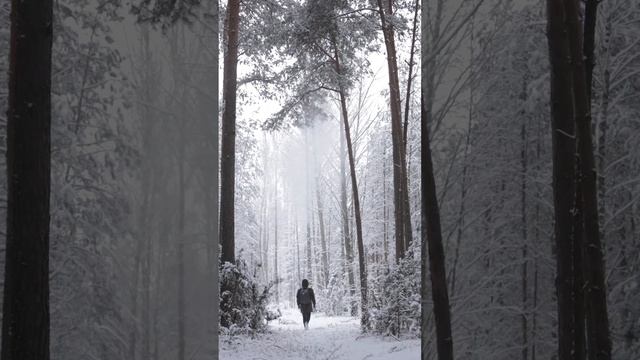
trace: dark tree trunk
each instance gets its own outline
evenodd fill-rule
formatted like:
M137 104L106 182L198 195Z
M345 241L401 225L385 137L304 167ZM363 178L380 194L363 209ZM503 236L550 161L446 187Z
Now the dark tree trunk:
M407 88L405 102L404 120L403 129L403 144L405 153L406 153L408 138L408 128L410 108L411 91L413 79L413 68L415 64L415 47L417 40L417 36L418 18L420 6L420 0L416 0L415 2L411 45L410 51L410 55L408 67Z
M351 303L351 316L355 316L357 313L357 305L355 302L355 283L353 271L353 251L349 225L349 214L347 200L346 175L346 163L345 158L346 156L345 137L340 135L340 150L341 192L340 196L341 198L341 208L342 230L344 244L343 248L345 252L345 260L347 271L347 276L349 291L352 300Z
M342 83L338 84L342 118L344 127L346 144L350 170L355 220L356 232L356 241L358 252L361 298L361 326L365 331L369 328L368 298L367 275L363 241L361 211L357 179L354 153L349 124L345 90L344 90ZM338 46L335 38L333 38L334 61L336 73L340 76L342 72L340 60L340 54L338 50Z
M380 16L386 49L389 80L392 133L392 138L394 193L396 252L396 261L403 257L411 241L411 231L410 210L408 194L407 172L405 148L403 133L400 93L394 33L393 25L387 21L387 16L392 13L392 0L378 0L378 11Z
M235 152L236 118L237 72L240 0L229 0L227 7L227 16L225 20L225 30L226 38L224 59L223 100L221 151L221 169L220 210L219 235L222 245L221 262L235 262L235 239L234 235L235 227L234 204L235 178Z
M583 274L586 269L583 263L584 241L584 233L583 214L582 210L583 206L579 172L580 166L579 159L577 159L576 168L578 176L576 183L576 190L574 220L573 256L574 278L574 317L575 321L574 340L574 359L579 360L585 359L585 313L584 290L584 278Z
M590 55L584 54L583 31L579 17L579 2L575 0L564 0L564 6L570 46L575 102L576 137L578 153L580 160L580 188L584 231L585 253L587 266L585 293L588 323L588 350L590 359L606 360L611 359L611 342L610 338L606 296L606 286L604 277L605 269L600 236L597 191L597 177L593 151L593 143L591 127L590 88L587 78L591 79L591 75L587 76L584 57ZM595 7L589 14L594 18L590 21L595 22ZM593 53L593 45L589 44L590 50Z
M51 86L52 1L25 1L13 0L11 6L11 30L8 113L7 126L7 179L8 185L6 251L1 358L5 360L48 360L50 356L49 349L49 236Z
M353 197L353 202L356 226L356 240L358 251L361 295L361 324L364 329L368 329L369 325L368 307L367 294L368 296L367 279L367 273L366 269L362 231L362 223L360 209L359 196L356 175L355 161L353 153L353 147L350 132L348 119L347 115L346 98L342 90L340 94L347 149L349 159Z
M563 5L561 1L547 0L547 32L551 70L550 100L551 104L552 138L554 215L555 225L554 229L557 266L557 277L556 281L558 310L558 359L563 360L573 359L575 322L573 290L573 215L576 186L575 181L575 126L573 110L573 99L569 41L566 30Z
M608 56L605 55L604 72L602 91L601 116L598 126L599 136L597 144L598 155L597 170L597 197L599 209L598 220L601 225L604 221L606 188L604 174L605 164L608 109L609 105L610 77L608 66ZM595 34L598 0L586 0L585 4L584 27L584 39L583 50L585 62L585 77L588 106L591 111L592 95L592 86L593 71L595 64ZM589 360L598 360L597 346L599 330L591 317L591 310L586 315L587 336L589 344ZM607 18L605 26L605 38L603 42L607 42L610 35L610 22ZM590 308L594 306L592 298L588 295L586 300L585 307ZM583 239L584 255L590 250ZM592 269L584 266L584 272L587 277ZM585 211L579 211L581 218L581 225L585 226L582 220ZM604 237L604 232L600 228L600 236ZM581 180L580 188L584 190L584 185ZM584 284L590 287L592 280ZM581 204L580 210L585 204Z
M422 304L426 302L427 291L426 266L426 256L428 251L429 267L434 318L436 327L437 348L439 360L453 360L453 343L451 327L451 319L445 267L445 256L442 241L441 225L430 145L427 111L423 93L421 97L421 143L422 159L421 163L422 211L422 239L421 243L422 255ZM422 340L422 358L426 359L424 334ZM423 310L422 318L423 333L425 330L426 314Z
M595 45L595 33L596 25L597 7L600 1L601 0L585 0L584 27L584 40L583 47L585 66L585 79L587 95L586 95L590 104L591 104L592 92L592 85L593 71L595 64L595 57L594 53Z

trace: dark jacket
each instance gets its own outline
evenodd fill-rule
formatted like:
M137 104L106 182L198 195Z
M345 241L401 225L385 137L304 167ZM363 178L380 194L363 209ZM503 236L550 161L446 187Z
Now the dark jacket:
M297 304L300 309L304 312L312 312L312 311L314 307L315 309L316 305L315 295L312 288L307 288L310 294L312 304L302 304L301 300L302 296L302 292L303 288L300 288L297 292L296 299L297 297Z

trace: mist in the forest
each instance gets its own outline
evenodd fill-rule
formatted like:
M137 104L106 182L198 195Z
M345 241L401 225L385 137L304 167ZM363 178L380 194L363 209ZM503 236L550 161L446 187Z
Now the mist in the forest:
M150 29L148 25L139 25L126 32L132 66L131 76L138 79L135 83L138 116L143 129L141 137L139 206L134 213L136 224L139 260L134 254L134 266L138 267L141 293L140 318L148 322L139 322L143 337L139 340L141 354L151 354L160 359L186 356L193 359L210 358L217 345L217 290L217 196L217 100L215 96L217 81L217 36L215 18L203 18L200 23L190 26L179 24L167 30Z
M217 19L204 16L191 26L181 23L167 29L137 22L129 11L100 11L93 2L65 1L59 3L55 11L52 88L52 141L50 282L51 330L51 353L53 359L211 359L217 346L217 245L216 241L217 205ZM1 7L1 82L5 84L8 43L8 5L7 1Z

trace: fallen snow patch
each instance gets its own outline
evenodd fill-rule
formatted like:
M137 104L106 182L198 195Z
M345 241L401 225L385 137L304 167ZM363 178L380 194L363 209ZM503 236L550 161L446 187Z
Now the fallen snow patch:
M277 320L270 322L267 333L258 335L254 338L247 336L220 336L220 360L299 360L303 359L314 360L331 360L335 359L364 360L389 360L418 359L420 355L420 339L403 340L399 341L393 338L362 334L359 328L359 319L350 317L332 317L326 316L322 313L312 313L309 330L303 328L301 315L296 309L284 310L282 316Z

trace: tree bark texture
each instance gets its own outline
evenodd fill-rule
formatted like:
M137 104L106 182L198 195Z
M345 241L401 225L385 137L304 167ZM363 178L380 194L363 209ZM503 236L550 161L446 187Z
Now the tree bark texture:
M234 203L235 181L235 152L236 118L237 72L240 0L229 0L227 7L227 16L225 20L225 30L226 37L223 76L223 105L222 126L220 179L221 177L219 235L222 245L221 262L235 262L235 239L234 235L235 229Z
M553 0L547 0L547 32L551 70L550 100L551 104L552 138L554 216L555 224L554 230L557 266L556 284L558 308L558 356L560 360L566 360L573 359L574 342L573 333L575 327L573 289L573 259L572 255L573 231L573 213L576 184L574 175L575 169L575 127L574 123L571 69L569 47L569 41L565 27L564 11L562 2Z
M597 177L593 146L590 98L590 83L587 83L587 78L591 79L591 75L587 75L584 58L590 56L584 53L584 36L579 15L580 9L580 4L578 0L564 0L564 6L570 46L574 92L574 100L577 147L580 165L580 188L584 231L583 231L586 250L585 259L589 265L586 269L585 280L585 295L588 323L588 348L589 358L593 360L606 360L611 359L611 345L607 307L604 259L600 235ZM592 20L586 19L595 22L595 7L591 12ZM592 51L594 45L588 44Z
M439 360L453 360L453 343L451 327L451 319L445 267L445 256L442 241L442 236L440 218L429 137L427 111L423 92L421 103L421 140L422 160L421 164L422 210L422 251L423 274L425 274L426 267L425 265L427 253L428 257L434 318L436 327L437 348ZM425 319L425 313L423 313L422 359L426 359L424 331ZM425 306L426 286L426 276L423 275L422 284L423 307Z
M6 252L1 360L48 360L50 356L49 345L49 248L51 95L52 7L52 0L30 1L13 0L11 4L11 20L9 96L7 127L7 177L8 183Z
M387 20L387 16L392 13L392 0L378 0L378 11L380 16L386 49L389 80L391 120L392 126L392 150L393 158L394 202L396 249L396 261L403 257L411 242L411 229L410 210L408 194L407 169L402 120L400 92L394 32L392 24Z

